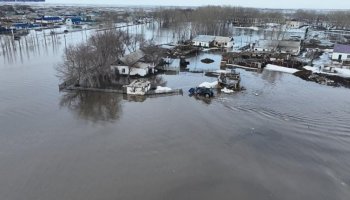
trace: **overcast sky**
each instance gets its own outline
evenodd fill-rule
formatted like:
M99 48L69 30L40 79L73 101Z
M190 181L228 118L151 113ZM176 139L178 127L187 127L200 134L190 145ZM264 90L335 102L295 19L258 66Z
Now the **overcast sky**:
M242 6L249 7L272 8L297 8L320 9L350 9L350 0L334 0L330 1L324 0L46 0L47 3L65 3L76 4L80 3L87 4L104 4L127 5L155 5L178 6L190 6L213 5L223 5Z

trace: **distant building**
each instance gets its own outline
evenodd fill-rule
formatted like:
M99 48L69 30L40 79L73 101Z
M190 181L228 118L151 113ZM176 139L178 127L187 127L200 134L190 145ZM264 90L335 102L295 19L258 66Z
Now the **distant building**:
M81 15L81 18L83 22L92 22L96 21L96 16L92 14L85 14L87 15L83 14L85 15Z
M15 23L11 25L16 29L29 29L39 27L39 25L30 23Z
M35 21L36 23L47 24L52 24L59 23L63 22L63 19L59 17L51 16L44 16L39 18L38 17Z
M70 18L66 18L65 23L65 24L70 26L73 25L77 25L81 24L82 20L80 17L68 17Z
M218 47L231 48L233 47L234 43L234 39L232 37L228 37L216 36L214 40L214 46Z
M294 55L299 55L301 50L301 41L280 40L279 40L259 40L257 44L255 44L254 49L254 51L260 52L273 53L284 53Z
M210 47L215 47L232 48L234 44L233 40L234 41L232 37L215 36L209 35L199 35L193 39L192 42L194 46L209 48Z
M305 25L305 24L304 22L293 19L294 20L287 20L286 22L287 28L299 28Z
M138 51L129 54L119 59L113 64L112 64L111 68L117 76L118 75L142 76L143 77L155 73L155 66L154 64L147 61L146 56L142 50L136 50Z
M332 60L342 61L346 61L350 60L350 45L336 44L335 44L332 57Z
M216 36L206 35L199 35L192 40L194 46L202 47L206 47L207 48L211 47L214 41L215 37Z
M14 32L16 31L10 28L0 26L0 34L10 34Z

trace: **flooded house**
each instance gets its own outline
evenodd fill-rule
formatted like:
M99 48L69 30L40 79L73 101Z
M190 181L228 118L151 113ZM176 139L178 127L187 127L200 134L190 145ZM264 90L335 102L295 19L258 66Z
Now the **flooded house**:
M148 61L147 57L143 51L142 50L138 50L134 52L124 56L125 57L120 58L114 63L112 64L111 68L113 72L117 75L122 75L139 76L143 77L155 73L155 65L149 61Z
M123 87L126 88L126 94L133 95L145 95L151 88L151 83L148 81L140 80L136 80L127 85Z
M350 45L336 44L335 44L332 56L332 60L336 60L340 62L346 61L350 60Z
M192 40L194 46L203 47L207 48L211 47L228 48L232 48L234 44L234 40L233 37L216 36L208 35L199 35Z
M305 25L306 24L302 21L296 20L297 19L293 19L291 20L287 20L286 23L287 28L299 28Z
M290 54L296 56L300 54L301 48L301 41L283 40L259 40L254 46L254 51L262 53L262 52L271 53L281 53Z
M233 48L234 44L234 40L233 37L228 37L216 36L214 40L214 46L216 47L229 48Z
M194 46L203 47L209 48L209 47L213 46L213 41L214 43L215 36L207 35L199 35L192 40Z

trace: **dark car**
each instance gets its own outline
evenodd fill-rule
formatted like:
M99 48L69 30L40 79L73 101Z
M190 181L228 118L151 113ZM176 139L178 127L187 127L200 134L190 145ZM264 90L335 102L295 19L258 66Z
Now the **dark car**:
M210 88L201 87L197 87L195 88L191 88L189 91L190 95L196 95L203 96L209 98L214 96L213 90Z

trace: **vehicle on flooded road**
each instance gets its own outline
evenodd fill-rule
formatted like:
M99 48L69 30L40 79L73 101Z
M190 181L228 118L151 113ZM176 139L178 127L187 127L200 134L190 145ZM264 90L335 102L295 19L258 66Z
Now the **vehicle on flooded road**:
M197 88L192 88L189 90L190 96L203 96L207 98L209 98L214 97L214 93L212 89L211 88L199 87L195 87Z

